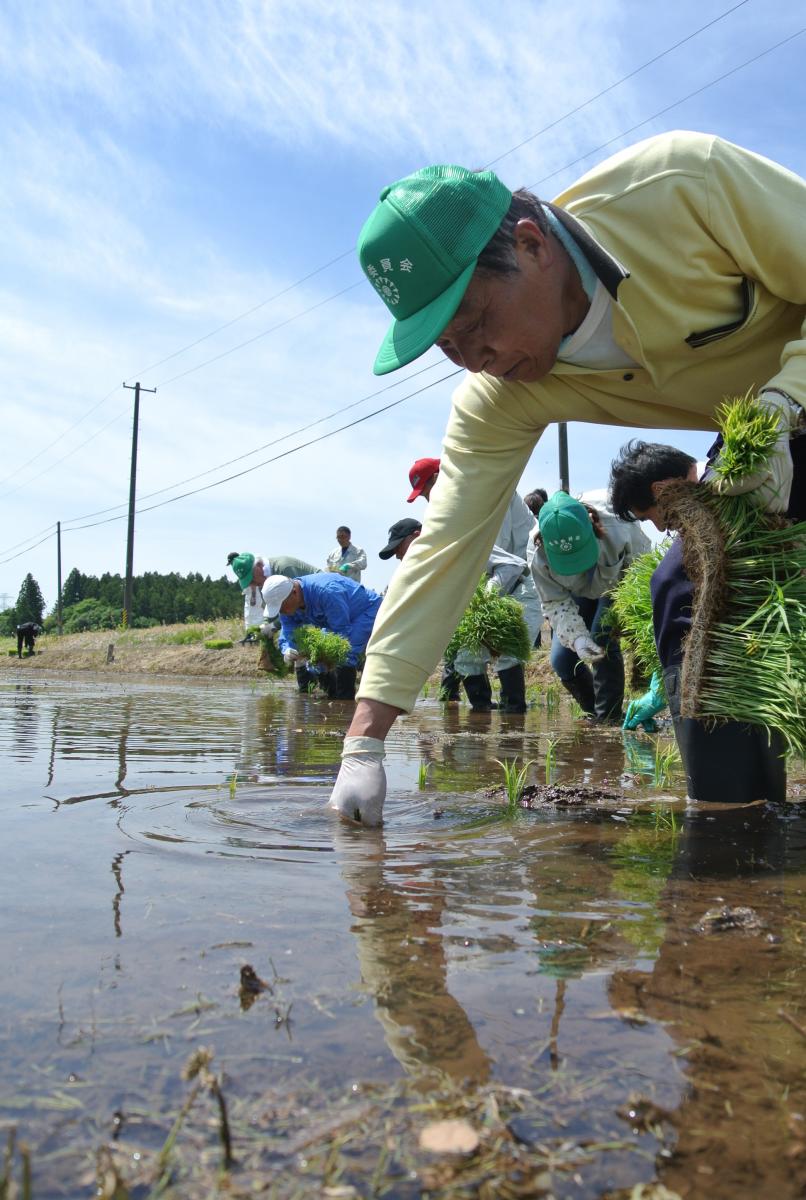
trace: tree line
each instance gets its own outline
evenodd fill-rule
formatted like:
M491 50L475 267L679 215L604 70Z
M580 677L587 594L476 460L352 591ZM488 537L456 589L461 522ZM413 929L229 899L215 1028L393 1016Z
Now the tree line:
M238 616L242 608L241 592L238 583L223 576L215 580L197 573L188 574L147 572L133 579L133 610L128 619L129 626L136 628ZM123 622L122 602L124 582L120 574L86 575L75 568L66 576L61 595L64 632L115 628ZM44 600L38 583L30 573L23 579L16 605L0 614L0 635L10 636L18 624L33 620L48 630L57 628L56 605L46 617Z

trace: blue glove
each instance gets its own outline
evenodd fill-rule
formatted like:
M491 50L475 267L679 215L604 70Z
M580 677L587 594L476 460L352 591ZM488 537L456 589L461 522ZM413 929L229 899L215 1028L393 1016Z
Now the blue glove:
M627 709L622 728L626 730L636 729L641 725L646 732L654 732L658 728L652 718L666 706L666 698L662 680L659 672L655 672L652 677L649 691L642 696L631 701Z

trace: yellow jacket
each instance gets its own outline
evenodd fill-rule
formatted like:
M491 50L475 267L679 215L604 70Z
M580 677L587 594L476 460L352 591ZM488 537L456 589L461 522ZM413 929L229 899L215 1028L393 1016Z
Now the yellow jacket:
M643 141L600 164L557 198L555 212L578 241L613 297L613 338L640 367L604 371L557 362L549 375L538 383L510 383L482 374L467 376L454 395L439 468L422 531L393 578L375 624L359 694L409 711L446 645L479 578L510 499L536 442L549 422L562 420L653 428L714 429L714 410L726 397L774 387L806 407L806 182L777 164L713 136L676 131Z

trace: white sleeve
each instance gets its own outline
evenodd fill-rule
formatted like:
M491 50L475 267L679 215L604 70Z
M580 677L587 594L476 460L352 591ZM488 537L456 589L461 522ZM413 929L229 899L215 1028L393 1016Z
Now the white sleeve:
M574 649L574 641L579 637L590 637L590 633L574 600L570 597L559 600L543 601L543 615L549 621L554 636L558 638L562 645L570 649Z

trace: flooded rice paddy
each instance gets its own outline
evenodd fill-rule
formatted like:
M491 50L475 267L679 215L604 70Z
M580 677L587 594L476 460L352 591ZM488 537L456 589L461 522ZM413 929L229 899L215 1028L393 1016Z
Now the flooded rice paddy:
M1 1172L6 1191L35 1197L434 1197L714 1198L801 1197L806 1193L806 813L686 809L682 783L665 754L671 742L588 725L574 718L552 690L536 694L526 717L480 714L425 698L388 739L386 823L380 832L345 827L325 809L351 707L299 694L289 684L17 679L0 680L0 748L3 754L0 1125L17 1133ZM585 803L550 802L508 811L498 759L529 765L528 783L585 786ZM789 789L797 801L806 773L794 765ZM195 1061L189 1080L182 1071L202 1046L214 1057Z

